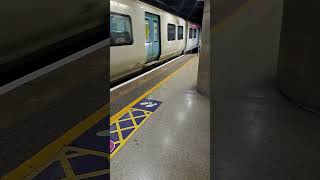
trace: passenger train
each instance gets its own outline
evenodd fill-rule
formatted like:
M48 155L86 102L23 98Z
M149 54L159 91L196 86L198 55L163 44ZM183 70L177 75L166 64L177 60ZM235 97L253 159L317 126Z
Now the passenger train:
M200 25L188 21L182 18L137 0L111 0L110 4L110 77L112 82L115 81L132 73L138 71L151 64L158 63L190 51L196 48L200 45L200 35L201 29Z

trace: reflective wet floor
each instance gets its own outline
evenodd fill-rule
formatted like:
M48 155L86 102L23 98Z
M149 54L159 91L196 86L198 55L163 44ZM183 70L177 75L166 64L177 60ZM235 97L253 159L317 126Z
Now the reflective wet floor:
M136 132L111 160L111 179L115 180L130 179L195 179L209 179L210 153L210 120L209 99L199 94L195 89L197 77L198 61L198 56L192 56L188 62L177 68L178 72L169 80L164 83L156 90L145 98L155 100L162 102L146 121L144 125Z
M320 118L314 114L300 108L289 101L279 93L275 80L279 42L281 23L282 5L283 1L275 0L264 1L256 0L241 11L238 15L228 22L222 30L214 35L215 39L212 51L214 63L214 81L213 92L214 96L212 104L214 108L213 115L213 144L214 180L221 180L229 179L246 180L253 179L266 180L299 180L304 179L313 180L320 179L319 167L320 153Z

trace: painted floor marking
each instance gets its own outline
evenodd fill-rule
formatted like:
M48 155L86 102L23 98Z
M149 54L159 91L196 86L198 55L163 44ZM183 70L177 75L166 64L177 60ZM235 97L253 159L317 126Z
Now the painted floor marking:
M114 157L114 156L123 146L138 130L161 104L161 102L156 100L148 99L142 99L141 101L136 104L127 112L122 116L114 121L113 122L110 126L110 158Z
M190 59L180 67L165 78L162 80L157 84L142 95L133 101L128 105L110 118L110 138L112 142L110 140L110 146L115 146L113 151L110 154L110 159L112 159L115 155L123 146L130 138L134 133L130 132L124 141L124 139L122 135L122 130L130 130L125 132L126 134L130 131L132 131L136 132L143 124L147 118L151 115L152 112L144 109L147 108L157 108L161 103L159 100L158 102L152 101L153 102L151 103L155 105L157 102L157 106L147 107L143 100L150 94L160 87L163 84L169 80L173 77L182 69L188 65L190 65L195 57L194 57ZM121 128L120 126L120 122L130 119L132 123L136 123L134 127L135 128L127 127ZM142 111L145 113L138 116L131 117L133 116L133 111ZM141 126L140 126L136 120L136 119L141 118L137 121L142 121L142 122ZM141 103L143 104L138 104Z
M57 69L67 64L77 60L91 53L109 45L110 40L109 38L107 39L102 41L86 48L77 52L58 61L42 68L24 76L7 84L0 87L0 95L4 94L18 87L35 79L41 76Z
M104 176L106 180L109 172L109 154L106 146L107 138L110 134L104 134L109 130L106 130L109 119L107 117L103 119L106 121L102 120L88 130L75 140L69 145L65 147L51 160L45 165L41 167L25 179L30 179L34 180L39 179L79 179L95 177L100 176Z
M31 179L39 175L40 176L46 174L51 174L55 171L56 176L62 177L67 175L70 177L74 176L73 173L78 178L101 174L101 168L96 174L93 172L87 172L90 174L78 174L77 170L72 169L78 165L75 161L81 162L86 158L88 162L82 164L88 165L92 159L99 159L99 166L104 163L109 166L108 160L110 159L106 141L108 137L102 136L97 136L97 133L101 135L103 131L107 131L109 122L109 116L105 117L109 112L109 105L107 104L101 108L96 112L77 125L53 142L48 145L28 160L23 163L14 170L10 172L2 178L3 180L22 179ZM69 161L68 160L74 156L78 159ZM69 150L71 149L76 150L74 153L65 150ZM103 171L108 172L109 167ZM82 167L77 167L79 168L86 169ZM69 155L65 155L66 152Z
M52 155L61 152L66 152L66 149L73 148L65 145L69 144L80 135L89 128L95 124L101 119L100 117L104 116L108 113L107 109L108 105L106 105L95 113L82 122L77 125L55 141L51 143L30 159L25 162L2 178L3 180L20 179L26 178L25 177L36 169L41 169L48 168L48 166L54 166L58 167L56 163L56 159L51 159ZM192 61L190 60L167 77L161 81L155 86L127 106L116 114L110 119L110 123L115 122L117 118L123 114L128 110L135 104L150 94L157 89L164 83L170 79L181 69ZM0 94L3 94L27 82L31 79L36 79L30 76L20 80L4 86L0 87ZM234 13L221 23L212 28L212 32L219 32L231 18L238 14L241 9L250 2L254 2L257 0L248 0L248 2L243 5ZM109 173L109 169L106 170L98 171L91 173L87 173L77 176L82 179L92 177L93 174L98 175L104 175L105 173ZM74 151L73 153L65 155L67 159L80 156L85 154L84 152L78 152ZM147 117L149 111L143 111L145 114L141 116L137 116L133 118ZM57 168L57 176L64 170ZM115 155L116 151L117 150L113 150L113 154L110 155L109 160ZM67 170L72 168L67 168L68 164L64 164L64 166ZM38 77L45 72L38 72ZM56 67L51 70L51 71L56 68L61 67L61 64ZM88 150L91 153L86 153L91 155L93 151ZM105 129L102 134L107 134ZM118 122L117 123L117 128L120 127ZM116 86L113 90L120 87ZM118 133L123 139L122 134ZM133 111L137 111L137 109L132 109ZM114 131L110 133L118 132L119 131ZM60 174L61 178L64 176ZM49 72L50 70L44 70ZM141 78L144 75L140 75ZM126 119L122 119L123 122ZM120 143L117 140L116 143ZM163 64L162 67L165 65L167 64ZM98 134L102 132L97 132ZM63 158L63 163L65 162ZM126 84L120 85L122 86ZM119 151L119 147L117 151Z

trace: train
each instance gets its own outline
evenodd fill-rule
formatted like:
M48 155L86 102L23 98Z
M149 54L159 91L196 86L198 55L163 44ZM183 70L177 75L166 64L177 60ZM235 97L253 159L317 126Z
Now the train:
M116 81L153 64L160 63L169 59L189 52L199 47L201 40L201 25L189 21L183 18L138 0L110 0L110 78L111 82Z

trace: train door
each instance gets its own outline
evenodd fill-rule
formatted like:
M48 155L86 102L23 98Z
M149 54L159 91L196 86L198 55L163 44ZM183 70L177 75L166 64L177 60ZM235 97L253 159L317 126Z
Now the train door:
M152 61L157 60L160 54L160 42L159 17L157 16L146 12L145 15L145 20L146 38L146 43L145 45L147 57L147 63Z

